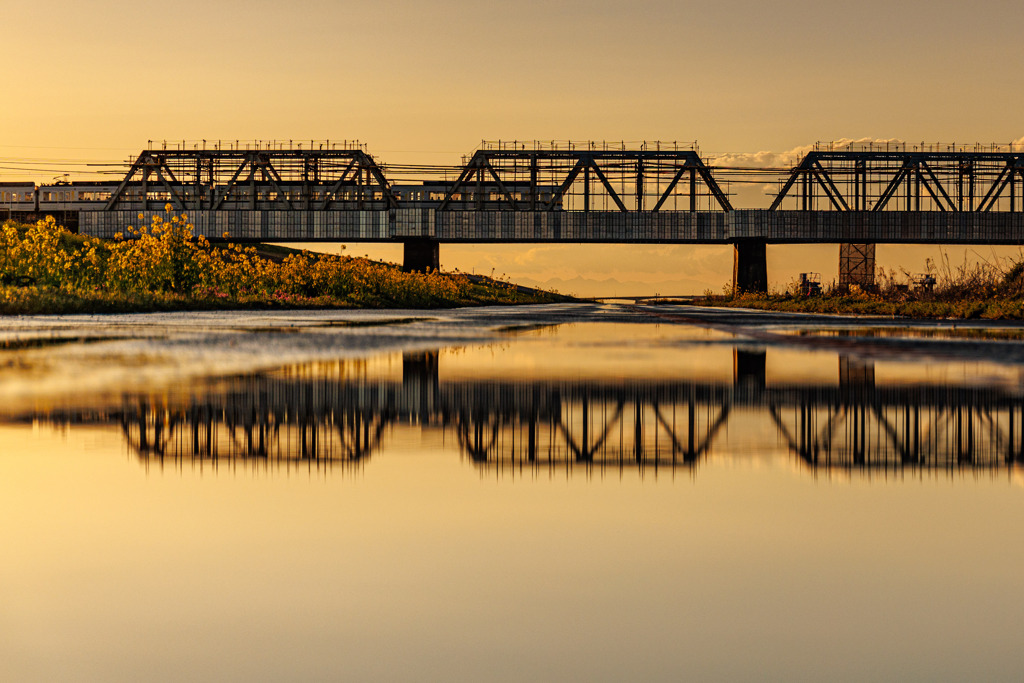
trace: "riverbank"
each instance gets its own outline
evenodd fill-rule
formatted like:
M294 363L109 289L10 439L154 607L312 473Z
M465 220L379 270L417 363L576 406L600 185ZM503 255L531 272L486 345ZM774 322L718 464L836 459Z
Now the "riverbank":
M289 294L267 297L258 295L198 297L193 295L170 293L112 293L100 291L67 292L58 288L0 286L0 315L85 314L171 312L188 311L251 310L395 309L440 309L467 306L540 304L570 301L569 297L538 291L534 294L525 294L501 283L487 284L459 283L457 295L438 294L422 296L382 295L378 293L367 293L354 299L328 295L308 296ZM415 304L404 303L410 299L417 299Z
M861 294L840 295L836 294L807 297L799 297L788 294L745 294L737 297L718 297L714 296L696 297L686 302L691 305L730 308L740 308L779 312L863 316L880 316L910 319L947 319L1024 320L1024 298L998 298L924 299L920 300L889 298L881 295Z
M353 257L312 253L271 246L212 245L203 237L195 237L185 215L136 229L126 225L125 234L112 241L74 235L50 218L32 225L5 223L0 231L0 314L118 313L171 311L360 308L406 308L427 309L482 305L554 303L574 300L562 295L477 276L454 273L405 273L398 266Z

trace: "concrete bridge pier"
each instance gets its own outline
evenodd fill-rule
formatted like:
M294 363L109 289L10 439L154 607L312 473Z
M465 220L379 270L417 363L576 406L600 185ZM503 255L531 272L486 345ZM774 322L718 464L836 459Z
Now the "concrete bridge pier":
M410 238L403 241L404 251L403 272L423 272L439 270L439 241L429 238Z
M767 277L766 252L766 243L764 239L749 238L736 240L734 246L733 296L746 292L751 293L764 293L768 292Z
M734 348L734 388L749 388L762 391L766 388L766 350L747 350Z
M430 424L431 419L439 392L439 354L437 350L421 352L403 352L402 361L402 390L407 400L417 399L419 421L424 424Z

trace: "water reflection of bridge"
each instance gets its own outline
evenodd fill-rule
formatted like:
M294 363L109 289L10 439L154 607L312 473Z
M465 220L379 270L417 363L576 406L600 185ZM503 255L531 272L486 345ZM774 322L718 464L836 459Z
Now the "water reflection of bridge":
M279 464L356 465L378 453L390 428L401 425L443 430L454 436L462 454L478 466L508 468L597 468L692 467L719 447L730 424L737 441L728 447L739 452L776 450L781 443L810 468L842 470L1000 468L1024 463L1024 402L1019 394L1002 389L927 385L875 386L873 368L841 358L838 384L771 386L764 381L764 354L738 351L732 383L660 380L546 381L439 381L436 353L405 355L402 381L343 380L320 377L256 376L239 378L179 401L127 397L120 408L92 416L94 420L119 423L132 450L143 460L199 463L241 460ZM774 426L775 438L762 439L747 430L761 418ZM82 420L82 416L51 414L53 421Z

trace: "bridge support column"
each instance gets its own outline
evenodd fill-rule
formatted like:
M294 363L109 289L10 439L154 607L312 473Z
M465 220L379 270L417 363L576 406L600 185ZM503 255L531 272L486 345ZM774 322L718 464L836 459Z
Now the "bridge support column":
M768 289L767 282L766 247L766 241L762 239L740 239L734 243L733 296L744 292L757 293L766 293Z
M739 388L747 387L757 390L764 390L766 386L766 352L762 350L754 351L734 348L734 387Z
M871 243L840 243L838 287L842 290L849 290L850 286L854 285L864 290L871 291L875 285L875 244Z
M404 251L403 272L422 272L439 270L439 241L428 238L412 238L403 241Z
M438 368L439 352L435 350L423 352L404 352L402 358L402 387L407 399L418 397L418 417L421 423L429 424L439 387L439 373Z
M438 369L439 351L415 352L408 351L403 353L402 360L403 389L422 387L435 392L439 384L439 373Z
M839 358L839 385L841 389L866 389L873 390L875 386L875 370L873 361L864 361L842 354Z

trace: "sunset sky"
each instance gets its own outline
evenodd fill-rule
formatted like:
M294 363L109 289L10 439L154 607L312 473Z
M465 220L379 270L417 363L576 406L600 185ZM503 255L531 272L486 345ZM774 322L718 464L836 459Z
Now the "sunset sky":
M6 101L0 116L0 179L47 181L62 171L95 170L74 163L124 160L155 139L359 139L382 162L456 164L484 139L664 140L697 141L703 155L782 153L819 141L868 138L918 141L1006 143L1024 137L1024 55L1018 43L1024 5L1017 0L858 1L751 0L618 2L308 1L131 2L50 0L43 9L31 3L5 3L1 53L7 68ZM731 248L724 246L457 246L441 246L442 267L500 273L581 293L683 293L721 287L731 274ZM827 279L836 275L837 247L774 247L768 257L773 282L780 285L801 270L822 270ZM881 261L916 269L937 247L879 248ZM399 257L399 248L351 245L347 252Z

